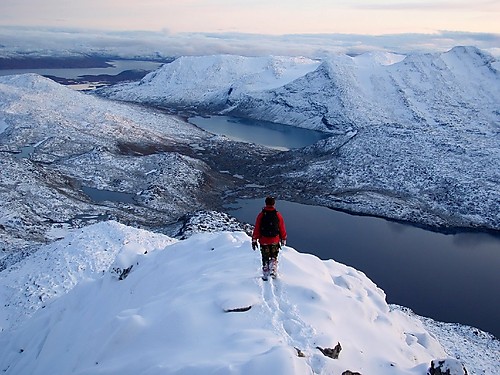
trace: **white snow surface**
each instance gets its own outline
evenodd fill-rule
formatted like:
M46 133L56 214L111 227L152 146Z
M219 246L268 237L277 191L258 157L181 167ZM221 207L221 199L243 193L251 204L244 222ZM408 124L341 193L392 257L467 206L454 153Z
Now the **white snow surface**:
M278 56L262 57L249 57L230 55L214 55L212 56L183 56L151 73L146 76L138 83L126 83L110 90L117 93L112 98L129 100L132 96L137 101L180 103L203 102L210 103L223 101L230 89L233 96L243 93L274 89L282 86L314 70L320 65L319 61L301 57L282 57Z
M249 69L239 69L244 58L221 56L207 56L180 60L182 71L170 63L149 76L146 81L104 89L103 93L111 98L172 106L279 123L330 132L332 137L313 146L314 159L306 161L303 167L284 174L297 186L303 180L302 190L313 191L310 198L322 205L371 214L383 211L383 216L440 227L482 227L496 230L500 229L499 190L500 139L498 135L500 120L500 75L496 58L475 47L459 46L443 53L415 53L404 55L377 52L353 56L334 54L325 56L319 65L307 64L303 75L278 87L242 84L249 76ZM223 61L227 73L216 71L214 61ZM310 181L320 181L328 188L317 186L311 190Z
M8 125L3 119L0 119L0 133L4 132L7 129Z
M320 61L282 57L258 58L220 55L216 56L183 57L151 73L138 83L131 83L104 88L103 92L115 99L168 105L217 106L224 112L232 112L254 118L321 130L349 131L353 124L357 126L388 123L407 124L423 124L430 127L448 125L490 129L499 122L498 107L500 96L500 75L495 67L496 58L476 48L459 46L445 53L400 55L384 52L369 52L354 57L340 54L327 55Z
M243 232L198 233L182 241L108 221L71 231L63 239L42 247L34 254L0 273L0 294L2 298L0 309L0 370L6 374L131 374L241 374L339 374L347 370L373 375L424 374L433 359L446 358L448 354L434 335L429 333L421 321L403 310L391 308L386 304L384 293L361 272L332 260L323 261L314 256L300 253L285 246L280 255L280 277L267 283L260 279L260 253L251 251L250 238ZM470 374L494 374L498 367L498 345L488 348L493 353L491 362L481 362L485 357L476 357L465 364ZM332 348L339 342L343 348L337 360L325 357L316 347ZM128 277L118 277L132 265ZM228 310L249 308L247 312L228 312ZM485 351L468 345L467 351Z

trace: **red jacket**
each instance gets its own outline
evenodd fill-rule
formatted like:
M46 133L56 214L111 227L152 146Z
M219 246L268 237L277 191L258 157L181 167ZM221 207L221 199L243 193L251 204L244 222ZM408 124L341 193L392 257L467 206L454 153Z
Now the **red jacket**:
M260 234L260 225L263 214L262 212L259 213L256 219L255 227L253 233L252 240L259 240L260 245L266 245L275 244L280 242L280 240L286 240L287 236L284 220L281 214L277 210L277 215L279 222L279 230L280 234L275 237L265 237ZM265 206L263 210L270 211L275 210L275 206Z

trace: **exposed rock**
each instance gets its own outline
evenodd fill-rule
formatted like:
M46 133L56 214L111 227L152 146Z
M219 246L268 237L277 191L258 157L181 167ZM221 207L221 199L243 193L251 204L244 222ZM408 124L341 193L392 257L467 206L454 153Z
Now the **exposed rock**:
M181 225L174 237L182 239L186 239L195 233L204 232L212 232L224 230L229 231L244 231L248 234L251 235L253 229L250 225L241 223L239 221L225 213L215 211L199 210L195 212L185 215L179 219L179 224Z
M305 357L305 355L299 348L295 347L295 349L297 352L297 356L300 357Z
M349 370L347 370L343 372L342 375L362 375L358 372L353 372Z
M252 306L249 306L245 307L229 309L224 309L224 312L246 312L250 310Z
M118 276L118 280L124 280L129 274L133 267L133 265L130 265L130 266L126 268L122 268L118 267L112 269L112 272L116 274Z
M335 359L338 359L340 352L342 349L342 348L339 342L333 349L331 348L322 348L318 346L316 348L320 350L325 356Z
M437 359L431 361L431 367L427 371L427 375L469 375L462 363L455 359L448 358L446 359Z

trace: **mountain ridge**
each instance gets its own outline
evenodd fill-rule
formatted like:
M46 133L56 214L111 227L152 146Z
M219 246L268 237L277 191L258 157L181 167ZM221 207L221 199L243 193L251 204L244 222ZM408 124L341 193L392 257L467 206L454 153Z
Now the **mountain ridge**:
M409 54L403 58L399 55L367 53L353 57L345 55L329 55L313 68L273 89L259 84L249 89L238 83L232 86L233 82L254 72L255 68L245 68L229 82L221 76L213 75L210 80L211 87L218 87L218 96L212 96L205 100L203 93L207 91L202 75L176 76L177 82L170 82L168 87L162 86L168 76L178 72L173 64L167 64L138 83L130 83L102 89L100 93L115 99L142 102L164 106L182 104L187 107L198 106L245 117L329 131L334 124L347 120L348 127L353 123L359 126L385 122L406 124L412 122L435 123L435 119L441 117L445 122L463 119L467 111L474 111L485 124L498 121L498 114L493 113L500 96L500 75L493 64L496 60L490 55L474 47L455 47L445 53ZM181 57L183 64L190 64L191 71L203 73L207 66L198 66L198 61L203 61L217 71L218 63L212 61L212 57ZM218 56L218 61L222 60L231 66L228 56ZM428 97L432 90L436 91L435 99ZM154 95L144 88L144 82L150 87ZM323 91L321 86L329 84L331 88ZM249 58L239 57L240 61L253 61ZM460 110L459 105L464 105L467 110ZM468 81L462 84L461 79L466 77ZM429 98L437 102L437 106L433 105ZM470 86L475 79L479 82ZM373 112L372 103L377 109ZM189 91L184 87L188 83Z
M174 116L140 105L130 105L76 92L36 75L0 77L0 121L3 180L1 224L8 242L3 248L19 247L25 237L44 239L43 231L55 223L66 223L75 217L66 210L73 204L81 214L97 217L105 214L132 223L144 223L143 215L155 214L146 223L159 222L163 214L171 221L199 207L200 196L213 190L213 194L201 208L215 209L217 189L205 189L201 195L194 188L185 193L183 181L168 178L168 174L177 170L191 186L234 186L245 181L245 194L256 197L265 194L258 186L271 187L284 198L363 214L376 215L444 230L483 229L496 231L500 229L499 190L497 166L500 162L497 101L500 84L490 56L474 48L461 47L444 54L401 56L373 54L319 61L274 57L251 60L240 57L230 58L235 61L246 61L245 69L237 70L255 78L255 69L248 61L258 61L257 71L276 71L271 62L284 69L285 84L277 89L246 92L241 85L230 93L230 84L221 87L216 80L210 82L227 113L238 114L327 130L333 137L307 148L283 153L275 153L254 145L232 142L210 135ZM443 55L453 65L463 66L464 53L471 68L480 71L471 77L483 77L474 84L464 80L455 91L448 90L450 72L436 76L444 85L425 102L431 106L421 106L419 95L433 88L433 80L419 82L421 60L427 69L444 66ZM140 204L150 205L152 210L134 207L133 212L117 209L116 204L94 205L78 186L135 194ZM274 73L257 79L256 89L264 82L277 82ZM389 72L402 70L405 74L397 73L400 86L395 86ZM160 198L165 191L178 193L173 201ZM9 180L17 181L26 173L20 188L12 189ZM116 86L113 90L124 90L140 83ZM366 106L367 98L378 96L383 98ZM21 157L23 149L32 150L28 157ZM168 168L158 168L159 163L176 165ZM151 76L168 70L169 63ZM228 57L210 57L211 63ZM19 197L32 196L31 204ZM111 172L101 170L100 160ZM135 183L128 177L142 175ZM17 212L21 220L15 220L11 212ZM474 94L465 94L470 85ZM56 209L48 213L47 205ZM90 180L89 175L100 176ZM21 208L14 202L23 202Z
M374 374L423 374L431 359L447 356L444 349L417 319L386 304L384 294L362 273L350 267L297 252L286 246L280 256L280 278L268 284L259 278L260 257L251 250L250 238L242 232L199 233L180 241L113 222L104 222L70 232L62 239L41 249L31 258L1 273L3 296L28 286L32 293L31 303L23 307L13 302L1 310L38 308L9 328L2 319L3 330L0 336L0 367L8 373L61 374L75 371L83 374L136 373L204 374L208 371L239 374L253 374L259 370L273 370L275 374L338 373L348 370ZM343 348L337 361L326 357L315 347L332 347L340 341ZM493 362L468 362L472 375L479 365L489 374ZM25 277L44 263L47 277L41 274ZM224 312L250 306L247 312ZM43 261L48 254L53 259ZM125 268L130 271L123 277ZM298 349L305 357L298 356Z

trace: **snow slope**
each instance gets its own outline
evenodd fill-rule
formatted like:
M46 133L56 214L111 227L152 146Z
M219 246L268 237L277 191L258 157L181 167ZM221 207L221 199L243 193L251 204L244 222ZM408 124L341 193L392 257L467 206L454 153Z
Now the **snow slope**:
M126 142L132 139L136 142L162 143L167 145L180 140L188 142L195 140L202 134L197 128L187 126L171 116L162 116L157 112L123 105L75 91L36 74L24 74L0 77L0 112L2 121L10 128L8 147L21 147L27 144L39 144L39 151L45 148L56 154L52 156L44 155L43 161L50 162L60 156L67 156L72 151L71 155L88 151L88 146L105 147L113 151L119 151L118 147L121 141ZM65 144L71 140L72 136L78 137L78 143L69 151Z
M392 309L385 303L385 295L361 272L333 261L323 261L285 246L280 256L280 279L268 282L260 280L260 255L251 251L250 238L242 232L200 233L181 241L111 222L104 222L67 233L65 238L44 247L27 259L0 273L0 292L6 303L1 305L0 368L5 374L191 374L247 374L268 373L288 375L299 374L339 374L348 369L366 374L424 374L432 359L446 357L445 350L417 318L398 309ZM493 375L495 363L475 358L478 362L467 363L472 373ZM332 348L340 342L342 347L338 360L326 357L316 347ZM499 350L494 341L489 351ZM124 271L131 266L130 272L124 278Z
M202 131L176 117L138 106L130 106L77 92L38 75L27 74L0 77L0 170L0 250L17 250L31 246L30 241L43 242L47 239L46 233L52 226L84 221L79 219L82 215L88 219L105 215L126 222L148 222L160 225L192 210L203 208L198 202L199 186L207 183L209 169L204 163L182 154L184 150L206 138ZM116 207L120 204L110 202L115 208L94 203L81 189L81 185L93 188L133 194L141 206ZM30 148L29 155L21 156L18 152Z
M405 125L421 124L427 128L437 126L463 126L491 131L499 121L498 106L500 99L500 73L492 65L495 59L474 47L457 47L445 53L433 54L413 54L398 62L391 64L384 63L379 56L362 55L354 57L342 55L333 55L323 61L322 65L312 72L280 88L256 93L252 92L235 104L233 111L267 120L311 128L344 132L353 126L358 127L390 123Z
M229 96L236 97L242 93L274 89L282 86L317 68L320 63L312 59L291 57L248 57L229 55L216 55L212 56L183 56L144 77L140 82L123 84L103 91L114 99L125 100L131 100L169 106L190 105L219 106L227 100Z
M321 130L344 130L353 125L393 123L404 124L422 123L429 126L457 123L464 126L473 121L473 126L491 126L499 121L498 104L500 97L500 76L492 56L474 47L456 47L446 53L398 55L387 53L368 53L353 57L345 55L331 55L324 58L322 62L280 58L246 58L238 56L218 56L184 57L150 74L140 82L106 88L102 92L115 99L169 105L203 106L254 118Z
M185 106L192 105L194 109L209 108L216 112L331 132L334 136L313 146L308 151L298 150L294 158L284 156L268 161L267 170L259 172L270 179L259 183L266 186L274 183L278 174L285 182L282 194L294 199L297 195L310 202L336 208L393 218L446 229L455 227L500 229L500 178L498 166L500 162L500 140L498 136L500 120L500 75L492 56L474 47L456 47L446 53L397 55L384 53L369 53L353 57L345 55L326 56L318 67L278 87L253 86L250 90L243 85L235 92L222 73L210 77L211 90L226 94L206 100L202 95L207 91L203 83L193 87L190 72L194 72L198 83L204 75L204 61L213 62L213 57L184 60L184 76L165 67L157 76L151 75L146 86L134 84L112 88L107 94L118 99L151 103L152 92L162 105L176 104L183 98ZM232 76L234 83L247 76L241 75ZM225 67L234 74L235 67ZM169 94L175 91L175 100ZM235 61L225 60L229 65Z

